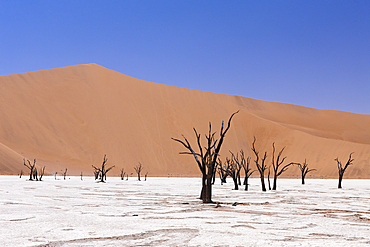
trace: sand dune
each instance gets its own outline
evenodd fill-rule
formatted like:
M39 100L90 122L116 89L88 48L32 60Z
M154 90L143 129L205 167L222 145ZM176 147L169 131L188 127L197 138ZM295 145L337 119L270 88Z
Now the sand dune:
M345 162L350 152L354 152L354 165L348 169L344 177L353 178L370 178L370 116L329 110L320 110L287 104L267 102L241 97L217 94L168 86L136 79L94 64L88 64L0 77L0 174L18 174L23 168L23 158L32 159L36 158L39 166L46 166L46 173L52 173L68 167L69 174L79 175L81 171L87 175L92 175L91 165L100 165L105 153L109 164L115 166L110 175L118 174L121 168L130 173L134 172L133 166L141 162L150 175L179 175L188 176L199 175L198 169L192 157L177 154L184 150L181 145L171 140L171 137L180 138L182 133L195 145L193 126L201 133L208 132L208 122L212 122L215 131L219 132L222 119L226 121L233 112L240 110L233 120L231 128L226 137L222 152L222 159L228 155L228 150L236 151L242 149L251 156L250 145L253 140L253 136L257 136L257 148L262 152L267 151L270 155L273 141L279 149L286 145L285 155L288 161L303 162L305 158L312 168L318 169L312 176L327 178L337 176L335 157ZM285 172L285 176L294 177L299 175L299 169L294 167ZM271 162L271 154L267 161Z

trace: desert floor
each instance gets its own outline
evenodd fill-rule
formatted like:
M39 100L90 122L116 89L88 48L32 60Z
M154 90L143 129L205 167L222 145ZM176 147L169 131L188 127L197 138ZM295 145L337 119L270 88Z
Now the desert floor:
M197 199L200 191L201 178L150 178L146 181L138 181L132 177L127 181L116 177L108 177L107 183L96 183L92 177L84 177L82 182L79 177L69 177L65 180L61 177L46 176L42 182L27 181L27 175L20 178L16 176L0 176L0 246L228 246L366 246L370 245L370 180L343 180L343 189L337 189L337 180L311 179L306 180L306 185L301 185L298 179L278 179L278 191L261 193L259 179L250 179L250 191L234 191L232 181L221 186L217 178L213 191L213 200L221 203L219 207L214 204L203 204ZM234 201L239 204L233 206Z

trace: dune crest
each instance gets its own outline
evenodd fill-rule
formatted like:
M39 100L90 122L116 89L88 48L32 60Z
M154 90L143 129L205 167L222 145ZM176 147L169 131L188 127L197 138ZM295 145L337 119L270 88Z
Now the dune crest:
M255 135L257 139L257 149L271 153L273 141L278 149L286 146L287 161L302 162L306 159L310 167L318 169L312 176L326 178L336 178L337 174L335 158L345 161L353 151L354 165L346 171L345 178L370 178L370 116L330 110L321 110L286 104L261 101L243 97L204 92L174 87L141 80L110 70L95 64L86 64L0 77L0 174L18 174L21 169L26 172L23 162L23 157L31 160L36 158L38 166L46 166L46 173L59 172L67 166L69 175L79 175L81 171L86 175L93 175L92 165L100 165L106 153L108 158L108 163L116 167L107 175L117 175L122 167L128 173L135 172L133 168L139 161L143 164L145 172L153 176L199 176L198 168L192 157L178 154L184 150L181 145L171 140L171 137L180 138L183 133L195 147L194 126L200 134L208 132L208 123L212 122L213 129L218 134L222 120L226 121L233 112L240 110L233 120L230 130L226 136L221 154L223 159L227 156L229 150L236 151L244 149L247 155L251 155L250 145ZM300 174L298 168L294 167L283 174L289 177L296 177ZM267 159L271 164L271 155Z

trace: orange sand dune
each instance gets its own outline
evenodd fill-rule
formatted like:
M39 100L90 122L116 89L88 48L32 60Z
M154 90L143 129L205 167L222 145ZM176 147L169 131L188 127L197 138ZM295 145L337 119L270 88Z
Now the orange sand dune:
M109 175L117 175L122 167L129 173L134 172L133 167L140 161L150 176L159 175L188 176L199 175L198 167L191 156L179 155L184 149L180 144L172 141L171 137L180 138L183 133L196 148L193 126L201 133L207 133L209 121L218 134L222 120L226 121L233 112L240 110L233 120L231 128L226 137L222 151L222 160L228 155L229 150L236 152L241 149L245 149L246 154L251 155L250 146L254 136L257 137L257 149L262 152L268 151L268 162L271 162L272 141L279 149L286 145L287 161L303 162L306 158L311 168L318 169L312 176L326 178L337 177L335 157L346 162L350 153L354 152L354 165L348 168L345 178L370 178L370 115L362 115L336 111L320 110L287 104L267 102L241 97L217 94L168 86L136 79L94 64L88 64L0 77L0 174L17 174L22 170L27 173L27 168L23 166L23 158L32 160L36 157L38 166L45 166L48 174L67 168L70 175L79 175L81 171L86 175L93 175L91 165L100 165L105 153L108 158L108 165L116 165ZM298 167L293 167L283 174L292 178L299 175Z

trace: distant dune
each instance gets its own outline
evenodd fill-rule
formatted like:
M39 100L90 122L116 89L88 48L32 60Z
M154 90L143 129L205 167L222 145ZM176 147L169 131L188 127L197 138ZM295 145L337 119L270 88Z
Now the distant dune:
M108 164L116 167L107 175L118 175L121 168L130 173L134 171L133 167L140 161L150 176L199 176L200 172L192 156L179 155L179 151L185 151L181 144L172 141L171 137L180 138L183 133L196 148L193 126L202 134L208 133L208 122L212 123L213 129L218 135L222 120L227 121L233 112L240 110L233 120L222 149L222 159L229 155L229 150L235 152L242 149L254 159L250 147L255 135L257 139L256 147L261 152L268 151L267 162L271 163L272 142L279 149L286 146L285 153L288 162L303 162L306 158L310 168L318 169L311 176L321 178L337 178L336 157L345 162L353 151L354 165L348 168L344 178L370 178L370 116L330 110L320 110L287 104L268 102L242 97L218 94L186 89L139 80L94 64L87 64L14 75L0 76L0 174L18 174L22 170L28 172L23 165L23 158L32 160L36 157L38 166L46 166L45 172L49 174L68 168L69 175L93 175L92 165L100 165L106 153L108 158ZM297 177L300 171L296 166L284 173L285 177Z

